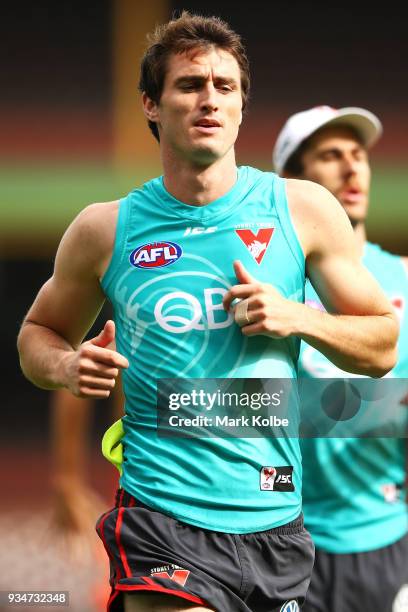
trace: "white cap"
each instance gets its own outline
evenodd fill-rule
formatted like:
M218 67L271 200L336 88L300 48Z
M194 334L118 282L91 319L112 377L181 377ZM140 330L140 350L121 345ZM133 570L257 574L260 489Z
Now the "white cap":
M345 125L353 127L361 137L366 147L370 147L378 140L382 133L382 125L379 119L371 112L362 108L354 107L348 107L337 109L325 105L316 107L294 114L288 119L277 137L273 153L273 164L277 173L281 173L286 163L290 157L306 139L323 126L334 125Z

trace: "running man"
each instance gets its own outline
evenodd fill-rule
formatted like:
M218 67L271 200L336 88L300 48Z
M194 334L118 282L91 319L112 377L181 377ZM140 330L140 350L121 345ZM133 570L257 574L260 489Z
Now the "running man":
M316 545L316 558L311 584L304 609L313 612L359 612L366 609L375 612L395 612L408 609L408 517L404 489L406 458L406 440L393 438L349 439L322 438L301 440L303 460L303 506L306 524ZM282 176L312 180L326 187L341 203L351 222L361 260L379 282L397 311L400 319L399 360L389 375L398 378L408 378L408 260L389 253L366 240L365 222L369 206L370 174L368 150L382 134L382 127L378 118L367 110L353 107L336 110L327 106L320 106L296 114L289 118L279 134L274 151L274 166ZM335 378L347 376L314 347L302 342L298 376ZM306 282L306 303L322 309L321 302L311 284ZM405 587L406 608L398 607L398 601L404 597Z
M42 287L22 326L18 342L24 374L42 388L66 387L75 395L106 398L113 386L119 369L123 370L125 405L122 472L116 507L101 517L97 526L112 563L112 593L108 609L144 612L148 610L214 610L234 612L296 610L304 600L313 563L313 547L301 515L301 465L298 439L186 438L157 436L156 382L163 378L295 378L300 337L319 348L341 367L357 372L381 377L395 365L398 325L392 307L381 290L359 261L350 224L338 203L323 187L301 181L288 181L252 168L236 166L234 148L249 90L249 65L240 37L218 18L184 14L155 30L142 61L140 86L145 116L160 145L164 173L118 201L89 206L74 220L59 245L53 277ZM305 266L325 300L330 302L336 315L318 312L304 305ZM116 325L109 320L97 338L81 343L106 296L113 303ZM280 490L261 490L260 481L264 469L278 466L290 475ZM105 348L116 337L116 352ZM230 306L235 299L241 300L239 309Z

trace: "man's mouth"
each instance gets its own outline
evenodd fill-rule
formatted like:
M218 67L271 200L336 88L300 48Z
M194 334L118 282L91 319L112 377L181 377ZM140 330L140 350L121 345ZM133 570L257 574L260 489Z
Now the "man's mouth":
M221 126L220 124L216 119L202 118L198 120L197 120L194 125L200 132L205 133L210 133L208 134L215 133Z
M340 194L340 198L343 202L352 204L359 203L363 200L364 196L363 192L359 188L349 187L342 190Z

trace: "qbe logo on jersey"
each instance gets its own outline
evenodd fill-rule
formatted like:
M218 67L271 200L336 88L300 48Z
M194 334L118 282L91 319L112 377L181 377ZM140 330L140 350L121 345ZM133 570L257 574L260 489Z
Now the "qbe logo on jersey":
M295 490L292 477L293 475L293 466L279 466L275 467L271 466L263 466L260 471L260 489L264 491L292 492Z
M148 243L138 247L131 253L129 258L130 262L134 267L146 269L164 267L175 263L182 255L182 248L177 244L172 242L162 241L160 242L156 242Z

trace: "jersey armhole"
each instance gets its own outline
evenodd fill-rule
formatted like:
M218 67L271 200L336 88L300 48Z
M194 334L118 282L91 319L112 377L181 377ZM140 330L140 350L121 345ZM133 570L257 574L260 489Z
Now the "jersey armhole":
M275 200L275 205L278 217L283 230L285 238L292 253L304 278L306 274L305 269L305 257L298 237L293 224L288 204L286 188L286 180L276 175L273 184L273 189Z
M116 228L114 246L112 256L107 269L101 279L100 283L103 289L106 293L115 276L116 271L118 270L122 262L126 252L128 229L128 223L130 211L130 202L128 197L119 199L119 204Z

